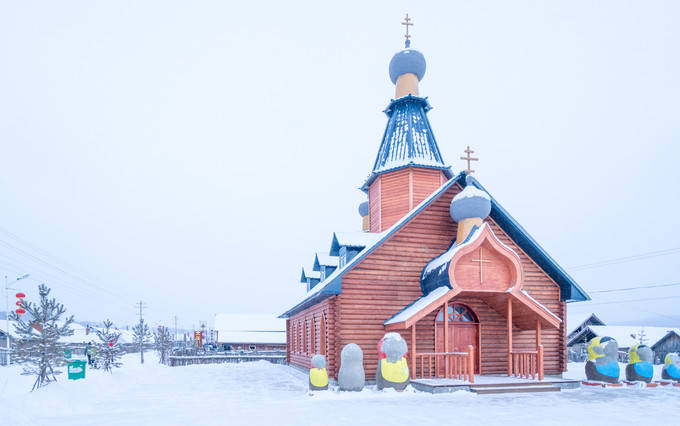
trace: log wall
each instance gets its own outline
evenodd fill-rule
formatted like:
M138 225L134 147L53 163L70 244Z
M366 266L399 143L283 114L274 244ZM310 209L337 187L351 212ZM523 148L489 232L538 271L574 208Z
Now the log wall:
M367 380L374 380L377 361L377 343L385 333L383 322L422 295L420 287L420 277L425 264L446 250L456 236L457 226L449 216L449 206L452 199L462 189L456 184L342 277L342 294L291 317L289 323L288 362L308 369L313 353L310 349L296 347L295 324L304 324L303 320L327 312L327 354L329 376L337 378L341 349L348 343L357 343L364 352L364 364ZM524 277L523 289L563 320L560 329L543 329L541 336L544 347L545 374L558 374L566 370L566 303L560 302L559 286L525 254L491 218L487 221L498 238L520 256ZM481 374L503 374L507 372L507 339L506 318L479 299L455 298L471 307L478 316L481 324ZM434 351L434 312L417 323L417 352ZM382 175L369 191L379 188L380 199L385 199L384 195L396 190L399 179L409 179L410 172L406 169L391 176ZM535 330L520 330L516 326L513 330L513 350L535 350ZM391 220L409 199L402 196L392 198L391 204L381 204L379 210ZM417 189L414 204L421 196L425 199L427 190ZM410 346L410 331L404 329L402 336ZM303 331L305 341L311 344L309 332ZM371 204L371 215L378 208ZM370 223L373 229L374 223L373 216ZM316 337L315 348L320 343Z
M443 173L439 170L414 167L409 167L380 175L369 187L370 232L380 232L390 227L442 185L445 181Z
M336 347L335 336L335 296L334 296L289 318L287 322L287 339L286 358L289 363L308 369L311 364L311 359L314 355L319 353L322 346L322 338L325 343L325 355L328 365L329 376L336 375L336 361L335 351ZM325 320L325 326L321 327L321 320ZM325 335L320 334L325 328Z

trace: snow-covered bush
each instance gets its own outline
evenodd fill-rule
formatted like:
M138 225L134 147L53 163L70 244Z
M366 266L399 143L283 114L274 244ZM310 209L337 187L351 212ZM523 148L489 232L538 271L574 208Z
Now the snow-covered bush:
M148 326L141 317L140 322L132 328L134 338L134 342L139 346L140 350L141 364L145 363L144 362L144 344L146 344L151 336Z
M27 314L25 319L14 312L10 312L10 320L15 321L15 329L18 336L15 346L12 350L12 355L16 362L23 365L24 374L37 376L33 386L32 391L52 381L56 381L56 375L61 372L54 367L65 365L67 361L65 355L66 345L59 342L60 337L72 335L74 331L69 327L73 322L73 316L60 320L66 311L63 305L48 297L51 290L42 283L39 287L40 303L25 302L21 305Z
M103 322L103 328L97 331L96 333L100 341L96 345L96 363L106 371L111 372L113 368L119 368L122 364L119 360L123 353L118 342L121 333L114 329L113 328L113 323L108 319Z
M159 357L159 363L166 364L168 360L168 357L173 345L172 335L170 331L167 327L159 326L158 330L154 331L154 340L155 348L158 353Z

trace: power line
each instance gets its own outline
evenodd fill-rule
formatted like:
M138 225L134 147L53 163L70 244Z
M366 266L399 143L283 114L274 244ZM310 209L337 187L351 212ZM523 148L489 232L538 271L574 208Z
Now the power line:
M570 271L577 271L625 263L662 256L680 253L680 247L673 248L638 254L630 256L623 257L606 260L592 263L579 265L567 268Z
M624 300L604 302L593 303L589 303L589 301L583 302L581 303L587 303L587 307L599 305L619 304L624 303L639 302L650 301L663 300L676 299L680 298L680 296L667 296L665 297L658 297L652 298L636 299Z
M66 276L70 276L90 286L106 292L114 296L121 297L116 294L105 288L99 286L94 283L75 274L66 271L60 267L53 264L39 257L20 248L15 246L4 240L0 239L0 244L3 245L20 253L27 257L35 259L36 261L54 269L62 274Z
M605 293L625 291L635 290L639 289L660 288L667 287L680 286L680 283L670 283L668 284L656 284L644 286L630 287L626 288L610 289L606 290L590 291L589 293L593 294L596 293Z

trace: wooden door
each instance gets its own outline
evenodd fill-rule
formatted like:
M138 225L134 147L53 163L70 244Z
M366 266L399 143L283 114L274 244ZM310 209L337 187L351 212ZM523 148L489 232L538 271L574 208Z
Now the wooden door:
M480 370L479 363L479 324L473 312L463 305L454 304L449 306L449 318L448 325L449 329L448 338L448 347L444 348L444 331L443 308L437 316L435 323L435 352L467 352L469 344L474 348L475 360L475 371L477 374ZM445 375L445 365L440 365L438 369L440 375Z

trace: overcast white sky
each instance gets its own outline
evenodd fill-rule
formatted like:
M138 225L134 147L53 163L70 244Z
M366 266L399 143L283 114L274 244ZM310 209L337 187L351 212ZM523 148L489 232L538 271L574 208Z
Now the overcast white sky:
M219 312L281 313L303 295L299 267L312 264L315 250L329 250L332 231L361 229L356 206L365 198L357 188L371 169L387 119L381 112L394 94L387 70L390 57L403 46L401 19L406 11L414 18L413 46L424 53L429 65L420 90L434 105L429 117L444 158L458 172L464 165L457 159L468 144L478 153L477 178L564 268L680 247L680 170L680 58L680 3L673 1L489 1L393 2L185 2L157 1L4 2L0 9L0 270L12 277L28 272L33 276L21 286L31 295L44 279L78 319L112 319L121 323L134 321L136 300L146 301L150 322L170 324L175 314L186 328ZM593 294L592 307L572 305L574 311L596 311L607 321L679 324L680 286L650 290ZM680 250L668 255L572 272L582 287L589 291L680 282Z

